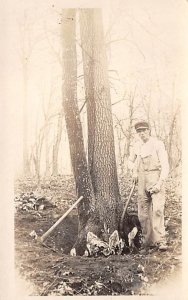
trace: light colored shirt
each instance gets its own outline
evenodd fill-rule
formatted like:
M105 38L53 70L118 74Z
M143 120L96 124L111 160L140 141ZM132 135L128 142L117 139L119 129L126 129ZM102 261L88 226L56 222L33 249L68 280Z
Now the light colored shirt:
M139 159L142 158L152 155L156 160L158 160L161 172L160 175L160 179L161 181L166 179L168 175L169 171L169 166L167 153L163 142L154 137L150 137L148 141L145 143L140 140L140 141L136 142L133 148L129 158L128 165L129 169L133 169L133 175L136 175L137 173L139 163Z

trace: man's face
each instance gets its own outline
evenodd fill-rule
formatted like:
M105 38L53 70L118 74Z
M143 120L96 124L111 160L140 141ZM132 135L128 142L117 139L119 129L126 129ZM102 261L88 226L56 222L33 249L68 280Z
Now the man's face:
M138 129L137 132L139 136L142 140L143 142L147 142L148 141L150 136L150 132L149 129Z

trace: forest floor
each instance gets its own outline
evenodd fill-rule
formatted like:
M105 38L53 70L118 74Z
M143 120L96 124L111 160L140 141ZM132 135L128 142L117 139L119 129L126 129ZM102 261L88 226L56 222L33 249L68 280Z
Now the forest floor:
M166 185L166 197L165 220L168 248L166 252L154 251L143 254L138 251L123 255L113 255L106 257L69 256L69 253L76 240L77 234L77 209L75 208L63 221L48 238L43 245L37 241L36 237L40 236L50 228L76 200L74 185L73 180L70 176L59 176L46 179L41 182L39 187L34 179L20 179L15 182L15 267L20 278L29 283L32 288L27 290L28 295L43 296L48 295L156 295L165 291L165 287L172 282L173 289L171 291L178 289L179 281L181 277L182 253L181 249L182 239L182 234L181 222L182 218L181 195L181 186L177 179L169 179ZM126 202L131 186L130 180L121 177L120 182L120 188L123 202ZM129 211L136 210L136 205L137 191L135 191L133 198L129 207Z

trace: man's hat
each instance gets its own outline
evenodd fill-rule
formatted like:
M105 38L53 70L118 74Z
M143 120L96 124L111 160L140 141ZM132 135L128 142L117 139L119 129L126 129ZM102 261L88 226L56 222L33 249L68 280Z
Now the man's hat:
M139 121L141 122L137 122L135 125L135 130L138 131L141 129L149 129L149 125L148 122L144 121Z

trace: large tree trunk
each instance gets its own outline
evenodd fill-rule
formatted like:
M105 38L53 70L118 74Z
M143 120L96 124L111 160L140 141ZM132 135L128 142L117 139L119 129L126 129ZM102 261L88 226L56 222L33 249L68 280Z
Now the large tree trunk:
M78 208L79 218L79 230L84 228L88 219L90 215L90 205L94 198L91 180L88 169L84 146L82 130L77 102L77 60L76 56L75 31L75 9L64 9L62 13L62 35L63 53L62 57L63 61L63 106L65 114L65 118L69 142L71 159L73 172L75 180L78 198L82 195L84 197L83 201L79 204Z
M107 61L104 39L101 9L80 9L80 17L81 41L83 57L84 75L87 104L88 124L88 156L89 166L96 202L95 206L100 222L98 223L105 223L110 233L117 229L121 210L120 205L120 198L118 184L116 164L113 127L111 107L111 102L109 82L108 78Z

